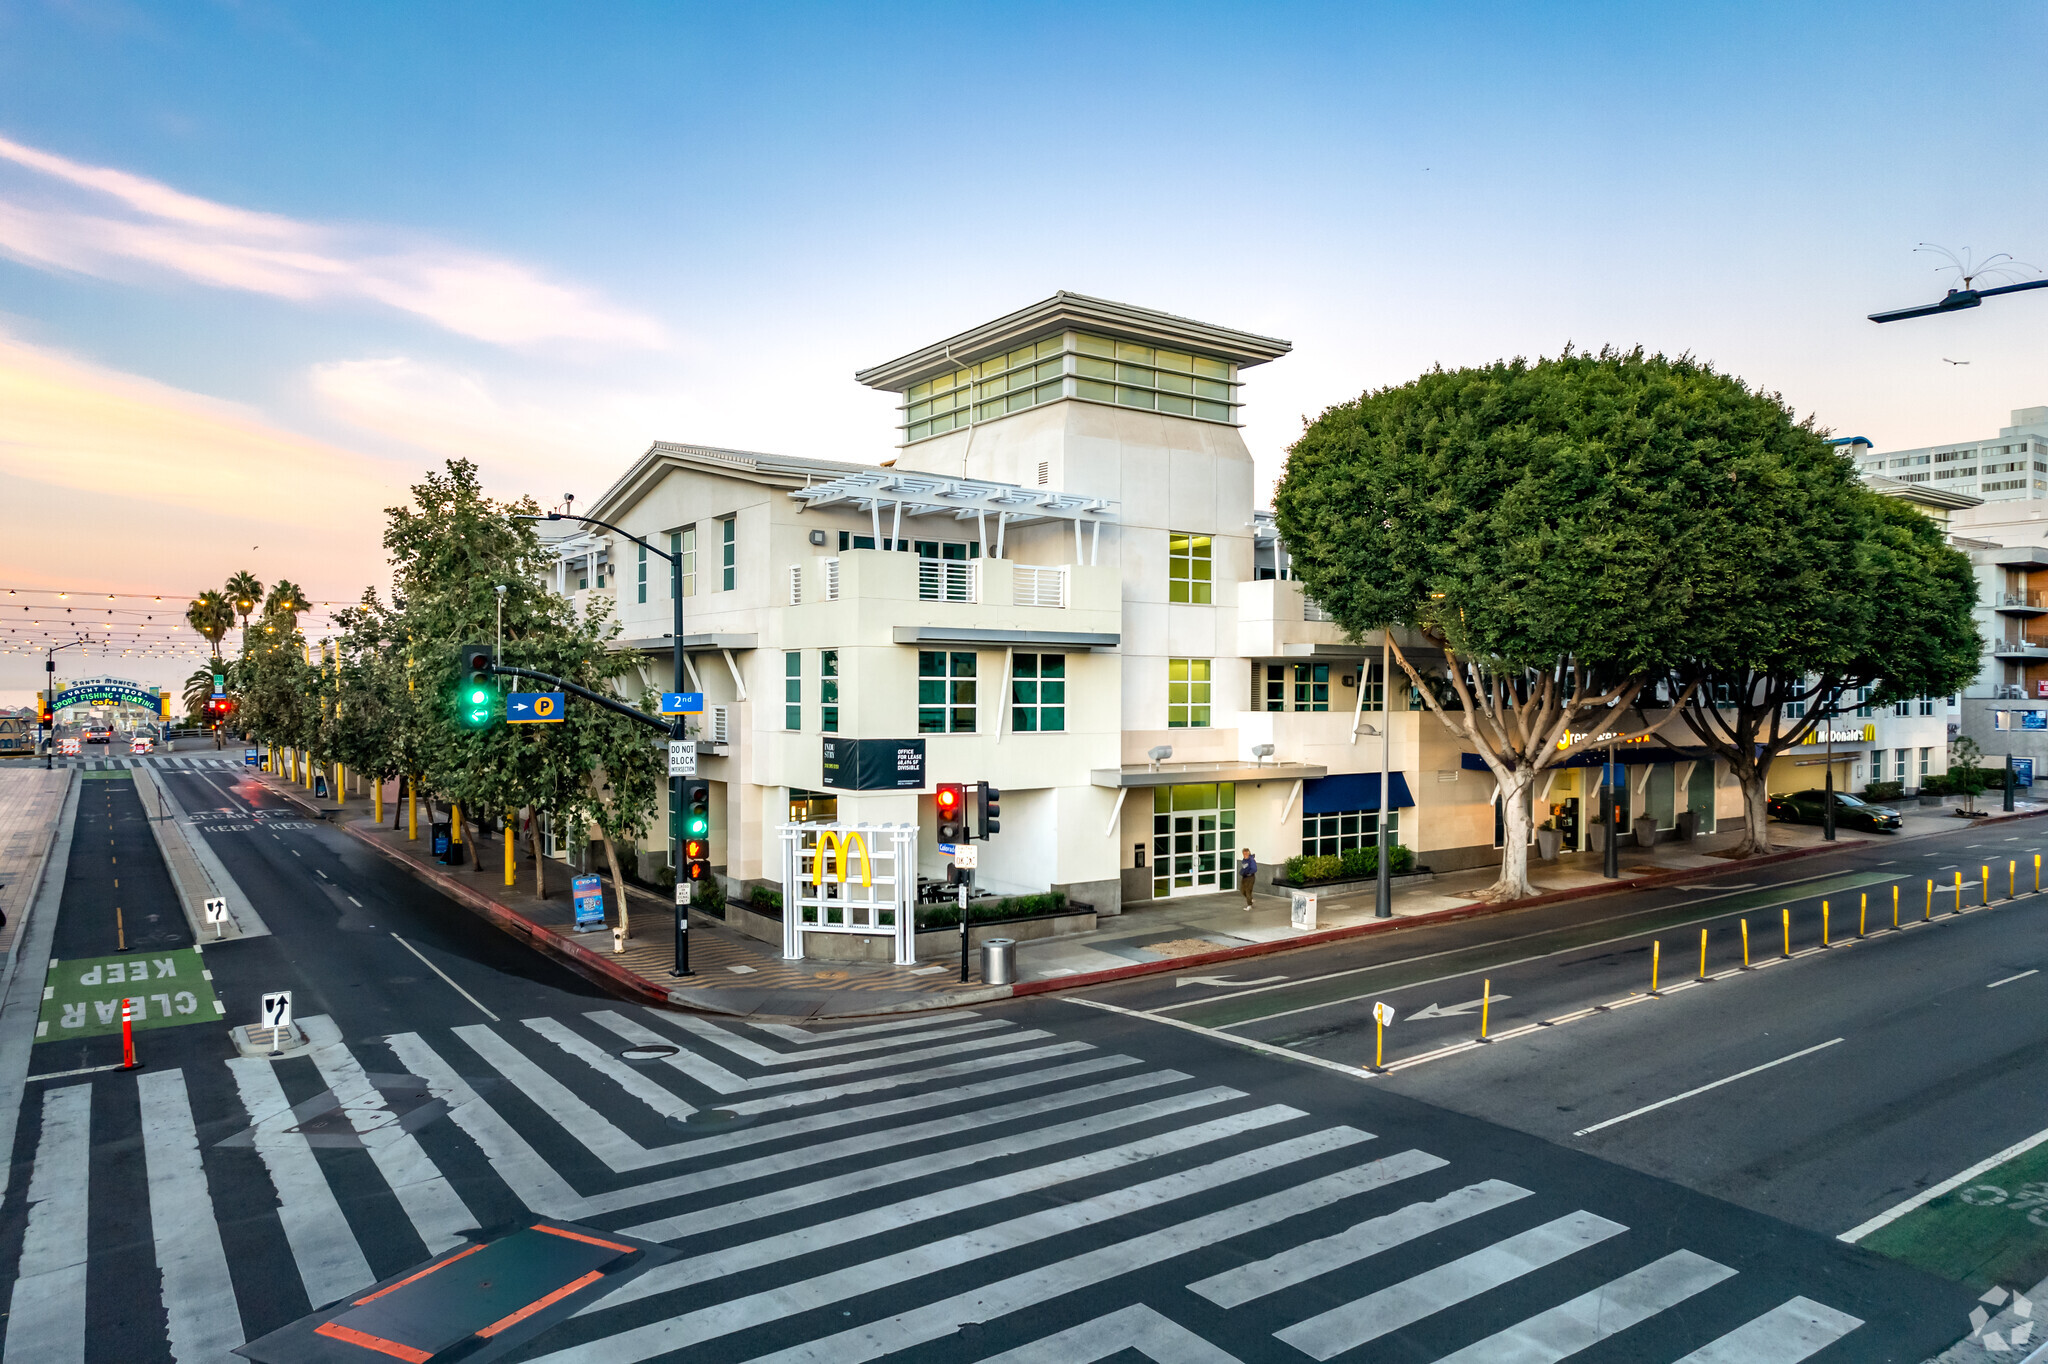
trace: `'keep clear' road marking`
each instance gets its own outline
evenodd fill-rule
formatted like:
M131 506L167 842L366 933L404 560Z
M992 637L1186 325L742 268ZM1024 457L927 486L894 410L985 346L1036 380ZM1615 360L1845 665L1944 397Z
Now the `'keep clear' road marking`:
M2031 969L1988 984L1986 988L1996 988L2005 984L2017 981L2039 973L2038 969Z
M1574 1132L1574 1136L1582 1137L1589 1134L1696 1096L1722 1086L1839 1044L1845 1039L1837 1038L1776 1059L1642 1107Z

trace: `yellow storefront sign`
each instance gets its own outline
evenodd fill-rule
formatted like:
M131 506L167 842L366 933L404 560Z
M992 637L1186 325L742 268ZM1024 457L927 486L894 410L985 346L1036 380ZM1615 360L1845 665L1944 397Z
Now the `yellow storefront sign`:
M836 854L840 881L843 885L850 877L853 853L858 850L861 870L860 882L863 887L871 887L871 865L869 851L863 835L856 831L849 831L842 836L835 831L828 830L820 834L816 845L813 878L814 882L822 886L830 874L831 860Z

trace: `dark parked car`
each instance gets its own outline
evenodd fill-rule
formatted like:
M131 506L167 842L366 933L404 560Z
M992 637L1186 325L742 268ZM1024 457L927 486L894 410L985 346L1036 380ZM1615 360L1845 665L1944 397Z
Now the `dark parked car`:
M1887 806L1870 804L1847 792L1834 792L1836 826L1888 832L1902 828L1902 819L1898 811ZM1826 794L1823 790L1813 789L1790 794L1770 797L1767 808L1770 817L1785 822L1819 824L1823 822Z

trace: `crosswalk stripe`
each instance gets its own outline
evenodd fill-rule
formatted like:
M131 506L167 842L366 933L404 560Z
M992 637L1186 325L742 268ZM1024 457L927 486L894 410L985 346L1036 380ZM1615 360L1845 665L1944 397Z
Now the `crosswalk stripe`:
M1684 1356L1677 1364L1796 1364L1860 1327L1863 1320L1798 1295L1783 1304Z
M986 1073L995 1068L1027 1065L1095 1050L1090 1043L1062 1042L991 1056L983 1056L939 1066L723 1104L724 1108L743 1114L755 1114L827 1102L886 1089ZM1130 1058L1121 1058L1121 1063L1136 1063Z
M555 1018L529 1018L523 1024L566 1052L584 1062L664 1118L682 1120L697 1111L694 1107L650 1079L645 1074L598 1047Z
M745 1082L746 1089L802 1083L871 1069L877 1064L901 1065L970 1052L980 1052L1012 1045L1047 1040L1052 1035L1040 1029L1013 1029L994 1036L904 1051L879 1062L872 1058L816 1067L786 1074L752 1077ZM708 1025L684 1015L668 1015L662 1019L690 1031Z
M919 1146L987 1127L1018 1121L1188 1078L1182 1073L1167 1070L1074 1090L1063 1089L989 1109L972 1110L907 1126L864 1132L826 1143L758 1157L750 1161L727 1163L591 1197L592 1212L604 1213L796 1171L839 1158L871 1156L879 1148ZM927 1155L934 1169L946 1168L944 1151ZM692 1143L684 1153L692 1158L702 1154Z
M923 1021L928 1031L909 1037L882 1036L797 1052L779 1052L735 1034L708 1021L690 1016L665 1013L660 1015L664 1021L724 1048L752 1064L769 1067L812 1061L823 1057L854 1054L922 1044L990 1031L1015 1028L1006 1020L989 1020L960 1024L947 1017L931 1017Z
M28 1212L16 1282L13 1287L3 1355L6 1364L81 1364L85 1355L88 1201L91 1083L48 1090L44 1095L41 1131L27 1192Z
M1370 1134L1342 1126L1321 1130L1150 1180L903 1250L898 1253L688 1312L542 1357L546 1364L628 1364L908 1281L951 1270L971 1262L1227 1184L1372 1139ZM855 1349L846 1332L831 1339L840 1349L813 1355L789 1355L844 1363L886 1351L841 1352ZM950 1315L942 1328L931 1324L933 1333L953 1331L961 1320L982 1318L979 1311L968 1317ZM927 1319L922 1311L900 1315L889 1323ZM1294 1195L1314 1186L1303 1185L1287 1192ZM969 1295L981 1301L983 1289Z
M431 1254L438 1254L463 1242L463 1232L477 1228L477 1219L410 1133L394 1117L378 1126L356 1128L369 1154ZM384 1109L383 1100L352 1053L344 1046L338 1026L328 1016L316 1015L299 1020L312 1045L310 1055L323 1080L346 1112L374 1113Z
M500 1178L532 1212L569 1221L586 1215L586 1201L453 1070L439 1055L414 1033L389 1036L386 1043L410 1073L428 1081L430 1091L450 1104L449 1117L475 1142Z
M1490 1180L1452 1192L1432 1201L1414 1203L1396 1211L1363 1221L1340 1233L1301 1244L1267 1258L1247 1264L1189 1285L1190 1290L1224 1308L1233 1308L1377 1254L1530 1195L1530 1191L1502 1181ZM1448 1163L1437 1159L1435 1168Z
M769 1023L751 1023L753 1028L768 1035L799 1044L902 1031L931 1026L927 1018L913 1016L878 1023L832 1028L826 1031L816 1031L793 1025ZM956 1021L978 1018L979 1014L971 1010L949 1011L947 1017Z
M486 1025L478 1024L454 1028L455 1034L594 1155L616 1173L643 1168L674 1157L651 1153Z
M1296 1110L1270 1106L1158 1134L1056 1162L953 1187L659 1266L600 1303L604 1306L721 1277L885 1233L955 1213L1231 1137L1298 1116ZM1082 1119L1030 1134L1043 1140L1026 1143L1015 1139L980 1144L973 1156L951 1162L950 1168L1087 1137L1190 1110L1197 1105L1242 1096L1238 1091L1222 1090L1173 1097L1094 1118ZM625 1229L628 1235L671 1241L721 1225L733 1225L795 1208L820 1205L867 1187L857 1175L842 1180L831 1180L673 1219L685 1228L672 1234L665 1226L651 1237L641 1229ZM888 1183L916 1177L922 1171L905 1171ZM899 1165L923 1165L927 1158L914 1158Z
M1091 1364L1126 1350L1135 1351L1158 1364L1242 1364L1237 1358L1143 1304L1136 1304L984 1360L981 1364Z
M1680 1250L1442 1358L1437 1364L1551 1364L1586 1349L1734 1275L1737 1271L1686 1250Z
M687 1047L682 1047L671 1055L662 1058L662 1063L718 1094L736 1093L747 1085L745 1078L701 1056ZM630 1044L642 1047L678 1047L678 1043L671 1037L657 1032L612 1010L599 1010L586 1014L587 1018L617 1035Z
M1622 1225L1580 1210L1508 1238L1279 1331L1275 1336L1315 1359L1324 1360L1395 1331L1627 1230Z
M310 1303L316 1308L329 1303L375 1279L305 1136L282 1130L292 1108L270 1061L238 1057L226 1061L252 1125L252 1143L269 1175L279 1200L278 1215Z
M1413 1149L1388 1158L1349 1168L1205 1215L1089 1251L932 1304L761 1357L755 1364L851 1364L892 1354L950 1334L962 1320L992 1320L1329 1205L1427 1170L1436 1158Z
M148 1072L137 1076L150 1215L171 1355L178 1364L217 1364L246 1338L198 1146L197 1134L182 1070Z

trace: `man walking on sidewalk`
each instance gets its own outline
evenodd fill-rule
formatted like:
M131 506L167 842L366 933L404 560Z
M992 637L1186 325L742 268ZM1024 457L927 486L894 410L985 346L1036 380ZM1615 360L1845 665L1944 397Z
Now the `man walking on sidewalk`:
M1247 848L1238 867L1239 885L1244 897L1246 911L1251 910L1258 864L1252 851Z

